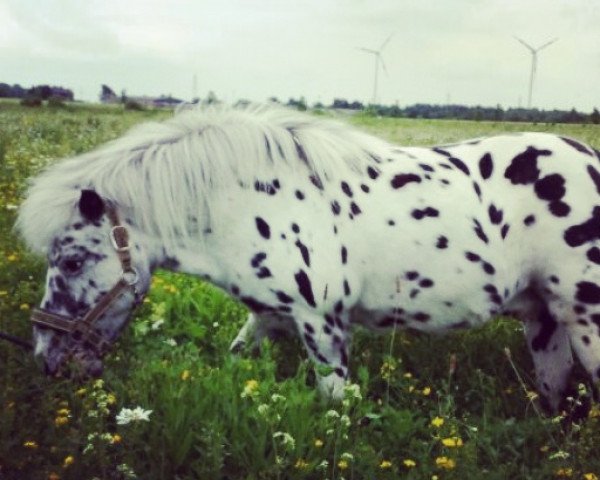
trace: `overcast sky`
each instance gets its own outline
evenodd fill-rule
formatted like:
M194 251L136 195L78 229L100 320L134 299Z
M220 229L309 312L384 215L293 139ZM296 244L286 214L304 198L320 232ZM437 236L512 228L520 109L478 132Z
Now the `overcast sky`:
M286 102L289 97L303 96L310 102L330 103L334 97L370 102L373 95L374 57L356 47L377 48L390 34L394 35L382 53L389 75L380 74L379 99L384 103L454 103L509 106L526 105L531 54L512 37L517 35L536 47L557 36L559 40L540 53L533 99L534 107L588 110L600 106L600 0L168 0L0 0L0 82L31 84L49 83L73 88L77 97L96 101L103 82L119 93L124 89L131 95L171 94L189 101L193 92L193 76L197 76L197 92L202 97L212 90L221 98L232 102L240 98L261 101L275 95Z

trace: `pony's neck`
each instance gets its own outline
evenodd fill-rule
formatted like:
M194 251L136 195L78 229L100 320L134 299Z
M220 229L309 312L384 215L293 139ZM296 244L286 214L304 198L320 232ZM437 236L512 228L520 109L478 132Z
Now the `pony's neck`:
M166 246L162 240L156 236L152 236L138 229L134 229L135 236L138 238L148 256L151 272L159 268L171 271L192 274L200 277L204 279L219 283L223 276L222 270L200 245L196 248L184 247L172 247Z

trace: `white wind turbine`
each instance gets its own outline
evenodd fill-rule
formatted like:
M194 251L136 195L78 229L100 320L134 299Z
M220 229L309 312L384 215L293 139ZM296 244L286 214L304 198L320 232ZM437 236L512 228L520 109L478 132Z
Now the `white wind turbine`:
M378 75L380 64L387 76L387 69L383 60L381 53L392 37L393 35L392 33L381 45L377 51L372 49L361 47L356 47L359 49L375 56L375 69L374 76L373 99L373 104L377 104Z
M554 38L553 40L549 41L537 48L534 48L518 37L513 37L528 49L532 55L531 71L530 76L529 88L528 97L528 108L531 109L532 105L532 95L534 79L537 67L537 56L538 52L547 47L558 40L558 38Z

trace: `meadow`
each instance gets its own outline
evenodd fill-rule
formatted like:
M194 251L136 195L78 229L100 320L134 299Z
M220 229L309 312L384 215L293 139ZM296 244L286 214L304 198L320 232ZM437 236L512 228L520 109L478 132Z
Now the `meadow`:
M260 353L248 351L235 358L227 349L248 313L245 308L214 287L195 278L161 271L155 275L150 293L108 357L102 379L83 381L46 378L28 353L0 341L0 480L185 479L520 479L567 478L593 480L600 478L600 409L596 405L579 425L562 421L567 412L552 418L539 413L531 363L518 322L502 317L480 329L439 337L398 331L386 337L357 332L350 369L354 383L348 386L343 403L328 403L315 392L313 368L296 339L263 343ZM28 314L42 296L46 261L27 252L11 229L29 177L57 159L86 151L117 136L137 122L170 116L166 111L125 111L118 107L69 106L65 108L26 109L11 102L0 103L0 330L29 338ZM562 125L385 119L360 115L345 119L366 130L405 145L444 143L498 132L534 130L571 135L600 149L600 127L591 125ZM578 394L584 397L588 388L581 383Z

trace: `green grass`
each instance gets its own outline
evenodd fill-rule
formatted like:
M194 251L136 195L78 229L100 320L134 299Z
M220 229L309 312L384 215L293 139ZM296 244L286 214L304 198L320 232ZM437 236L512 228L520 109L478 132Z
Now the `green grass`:
M351 395L342 404L328 404L316 395L312 370L297 340L264 345L260 355L249 352L238 358L229 355L228 346L245 319L246 310L217 289L192 277L159 271L147 300L108 358L103 382L78 382L45 378L29 356L7 344L0 344L0 479L119 479L130 478L161 479L379 478L446 479L554 478L563 473L578 479L592 473L600 476L600 458L596 452L600 437L600 418L598 409L580 427L565 429L555 419L538 416L530 398L533 394L532 366L518 323L502 318L479 330L442 337L402 333L377 338L360 331L353 346L352 378L360 387L361 399ZM26 252L11 230L27 178L57 158L84 152L148 118L164 118L165 112L125 112L118 108L80 106L61 109L25 109L12 103L0 103L0 330L29 336L28 312L41 299L45 261ZM504 131L541 130L573 136L600 147L600 128L591 126L378 119L359 115L349 121L401 144L435 144ZM118 426L115 417L122 407L151 409L150 421ZM526 383L521 385L503 349L509 348L515 367ZM445 446L443 440L459 442L460 446Z

